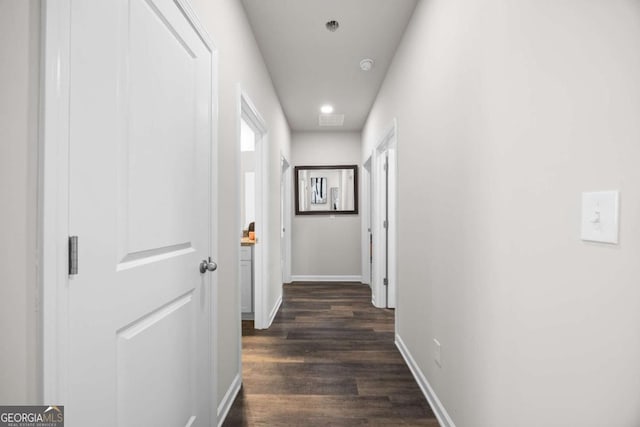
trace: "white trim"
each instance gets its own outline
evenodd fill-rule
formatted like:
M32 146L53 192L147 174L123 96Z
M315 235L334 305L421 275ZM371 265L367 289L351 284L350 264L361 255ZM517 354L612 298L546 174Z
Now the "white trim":
M241 280L242 275L241 270L241 245L235 245L237 261L237 280L235 288L238 290L237 307L239 318L236 328L236 334L238 341L236 349L237 353L237 361L238 371L237 376L242 377L242 319ZM239 83L237 87L236 124L236 137L235 141L236 147L236 156L235 167L236 171L235 184L235 194L241 195L242 172L241 167L241 159L242 155L241 148L241 129L242 107L242 89ZM239 236L242 236L244 219L241 216L241 197L237 197L235 209L236 214L234 226L237 231Z
M213 260L219 260L219 219L220 215L219 192L219 173L220 163L218 134L220 125L219 116L219 53L216 45L211 37L204 29L199 19L195 18L190 21L197 23L197 28L200 33L205 35L206 42L212 54L211 72L213 76L211 90L211 118L212 122L211 143L211 152L210 183L211 187L210 196L213 213L210 217L210 252ZM211 280L212 290L210 304L211 327L210 334L210 361L211 365L210 382L210 391L209 396L212 402L217 402L218 372L218 352L220 344L218 337L218 324L216 320L219 310L218 301L219 285L218 274L213 274ZM216 407L211 403L210 408L210 424L214 424L217 419Z
M399 334L396 333L395 339L395 343L427 400L442 427L455 427L454 423L421 370L405 344Z
M236 155L235 168L236 172L235 183L235 194L241 195L242 172L241 167L241 159L242 155L241 148L241 129L242 107L242 96L243 92L240 84L237 84L237 102L235 115L236 121L235 127L236 132L235 145ZM242 362L242 311L241 288L241 245L235 245L237 261L237 280L235 288L238 290L237 307L239 318L236 328L236 334L238 341L236 346L238 371L236 376L242 378L243 369ZM234 226L237 231L239 236L242 236L244 219L241 216L241 197L237 197L235 209L236 214Z
M217 408L217 426L220 427L224 422L240 390L242 385L241 378L240 374L236 374L231 384Z
M44 2L42 12L43 31L42 38L41 137L39 149L39 233L39 283L42 294L41 338L42 342L42 400L66 405L68 380L67 361L68 289L67 256L69 181L68 161L69 143L69 90L70 2L66 0Z
M291 275L292 282L356 282L361 283L362 275Z
M179 9L180 9L187 19L187 20L194 29L196 33L207 48L213 55L217 54L217 49L214 45L211 37L198 17L188 0L174 0Z
M280 296L276 302L269 315L268 323L265 328L269 328L273 322L276 316L281 305L283 299L281 294Z

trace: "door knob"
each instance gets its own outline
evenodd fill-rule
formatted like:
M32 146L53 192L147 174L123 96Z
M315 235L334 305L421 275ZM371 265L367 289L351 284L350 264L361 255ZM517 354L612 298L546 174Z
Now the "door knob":
M200 265L199 270L200 268L200 273L204 273L208 271L212 272L216 270L218 266L217 265L216 263L211 260L211 257L209 257L208 260L203 260Z

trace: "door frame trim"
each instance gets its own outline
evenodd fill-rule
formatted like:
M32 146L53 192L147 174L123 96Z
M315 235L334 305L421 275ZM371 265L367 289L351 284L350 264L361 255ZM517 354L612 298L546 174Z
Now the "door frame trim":
M56 2L43 2L41 21L43 25L41 61L42 70L40 139L39 144L38 217L38 255L39 261L38 280L42 303L39 338L41 349L40 374L41 400L66 405L68 381L66 345L68 332L63 326L68 324L68 294L67 285L69 278L67 273L68 257L66 241L69 235L69 171L69 106L70 14L71 6L69 0L61 0Z
M37 224L38 254L37 276L41 305L38 333L38 379L38 397L39 401L65 405L68 397L68 313L68 284L74 280L68 274L69 198L69 156L70 120L69 99L70 80L71 0L59 0L55 2L44 2L41 11L41 54L40 117L38 151L38 220ZM218 101L218 51L208 33L198 18L187 0L174 0L211 54L211 71L212 77L210 107L212 123L210 149L210 212L218 212ZM210 397L213 403L217 401L217 348L210 347ZM218 251L218 225L214 215L210 215L209 239L211 256L217 259ZM215 319L217 311L217 279L211 276L211 318ZM217 322L212 321L209 336L211 345L217 343ZM210 410L211 423L217 422L217 407L212 403Z

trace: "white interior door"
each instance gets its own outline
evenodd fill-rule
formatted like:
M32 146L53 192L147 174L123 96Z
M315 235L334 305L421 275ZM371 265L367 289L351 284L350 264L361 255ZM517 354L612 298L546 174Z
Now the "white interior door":
M395 120L393 124L384 135L373 155L372 162L372 224L373 239L371 281L373 303L377 307L395 308L398 290L396 265L397 251L397 198L396 194L397 182L397 156L396 125Z
M395 308L397 296L396 261L396 190L395 149L385 147L383 151L378 154L378 170L377 199L376 208L378 212L378 223L374 233L378 235L374 249L374 268L377 279L379 294L376 299L380 307Z
M175 426L210 425L212 398L212 297L214 272L200 273L200 262L211 254L215 211L212 206L212 116L213 52L187 7L180 1L161 0L71 1L70 60L69 233L79 237L79 272L68 281L68 386L65 412L69 426Z
M376 307L387 307L387 236L386 223L387 219L386 204L386 172L385 168L386 162L386 151L376 151L374 156L373 163L372 214L372 252L373 256L371 268L371 288L373 303Z
M387 151L387 166L386 177L387 181L386 190L387 230L386 228L387 238L386 248L387 258L387 308L396 308L397 294L398 290L397 285L397 237L397 197L396 193L397 185L397 171L396 148L389 148ZM395 133L394 138L391 142L395 145Z
M389 224L388 217L388 157L386 152L382 154L382 169L381 174L382 178L381 201L382 229L382 243L380 246L382 261L381 265L382 271L382 278L384 289L384 300L387 307L388 307L389 288L388 285L389 276L388 274L389 260L388 245L389 241L388 224Z
M281 156L281 175L280 198L281 205L280 208L280 229L281 251L281 261L282 283L290 283L290 225L289 227L291 211L290 198L291 187L290 164L284 156Z
M361 179L361 192L362 196L360 200L361 208L361 213L363 220L361 225L362 259L361 263L362 267L362 283L367 284L371 287L372 265L372 224L371 220L373 195L371 177L371 169L372 157L369 157L363 164Z

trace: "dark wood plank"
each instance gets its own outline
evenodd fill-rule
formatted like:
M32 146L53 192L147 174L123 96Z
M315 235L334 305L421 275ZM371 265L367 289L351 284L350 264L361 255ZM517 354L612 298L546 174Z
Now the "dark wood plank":
M261 331L253 330L253 322L243 321L243 387L224 423L225 427L246 426L438 426L437 420L394 344L394 316L392 310L378 309L372 306L370 290L366 285L350 283L293 283L284 286L283 304L270 329Z

